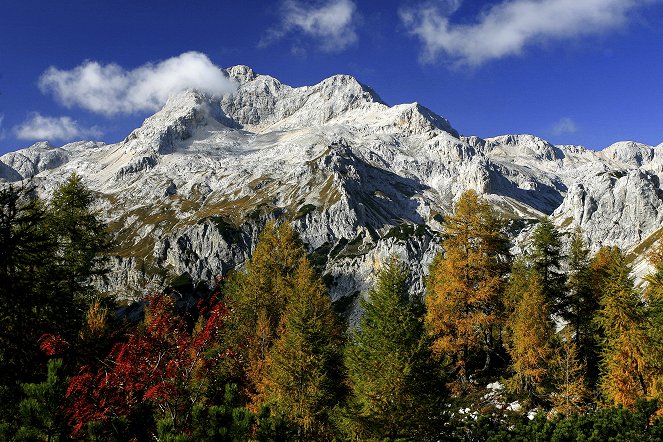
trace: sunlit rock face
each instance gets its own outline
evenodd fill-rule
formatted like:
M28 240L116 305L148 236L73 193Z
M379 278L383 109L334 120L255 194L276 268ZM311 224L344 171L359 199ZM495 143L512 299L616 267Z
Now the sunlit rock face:
M242 65L225 70L239 85L233 94L217 99L192 90L172 97L164 107L119 143L79 142L56 148L44 142L0 157L0 181L8 184L31 178L46 197L74 171L99 195L99 208L116 236L117 246L111 276L99 286L122 297L143 292L148 283L159 283L186 273L195 281L211 281L214 276L241 266L251 253L260 230L269 219L290 220L312 252L312 259L329 285L332 299L351 301L368 290L381 263L395 254L412 268L412 295L423 295L423 278L439 247L440 220L452 209L454 200L468 188L482 193L509 221L508 228L516 252L527 247L528 234L541 216L550 215L564 233L581 227L593 251L604 245L616 245L630 252L641 274L647 270L641 259L658 237L663 214L660 183L663 172L663 145L655 147L623 141L596 153L579 146L553 145L533 135L507 135L486 139L460 135L449 122L418 103L389 106L374 91L350 76L336 75L312 86L291 87Z

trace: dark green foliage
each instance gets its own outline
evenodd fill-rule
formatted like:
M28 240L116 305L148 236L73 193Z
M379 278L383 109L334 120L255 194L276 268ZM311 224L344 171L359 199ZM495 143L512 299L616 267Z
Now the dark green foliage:
M419 301L412 302L408 299L407 286L408 274L400 264L392 260L379 274L376 286L370 293L368 301L361 302L365 310L358 327L351 336L346 353L346 363L349 377L350 397L342 425L347 433L355 440L394 440L400 438L411 440L426 440L432 431L438 431L443 419L444 412L443 401L445 391L430 350L430 341L425 332L422 320L423 306Z
M534 231L532 237L532 250L530 259L534 270L538 272L542 279L544 294L554 313L558 313L564 310L563 302L565 290L565 276L561 270L561 261L563 257L561 247L560 233L548 218L544 218L537 226Z
M57 244L56 265L61 281L72 296L89 299L94 296L94 291L89 283L91 277L104 275L107 271L107 258L105 254L110 250L111 242L105 226L93 208L95 198L92 192L84 186L79 176L72 174L66 182L56 189L51 202L48 219L48 228L54 233Z
M391 228L384 237L384 239L391 238L395 238L401 241L406 241L414 236L423 236L427 233L427 229L425 224L420 224L416 225L410 224L401 224Z
M204 441L239 441L246 440L250 431L255 417L245 408L240 406L237 385L233 384L226 384L225 389L224 400L222 405L213 405L206 407L199 406L193 409L193 428L192 435L195 440Z
M524 417L514 424L506 424L495 418L484 417L472 422L458 433L458 439L467 441L508 442L573 442L633 442L653 442L662 440L663 434L663 418L653 416L656 409L656 403L641 402L638 410L634 412L620 407L616 408L601 409L587 414L578 414L548 418L542 412L530 420Z
M306 204L302 206L298 209L298 210L294 216L293 220L295 220L306 217L309 214L315 211L317 207L315 205L311 204Z
M239 243L242 239L242 231L236 227L232 223L227 221L224 217L220 216L213 216L208 219L213 222L218 231L226 242L230 244L235 243ZM202 219L204 220L199 221L199 224L203 223L206 219Z
M19 403L20 426L15 438L18 441L46 440L51 441L60 441L66 432L61 406L62 399L64 395L66 385L59 372L63 361L59 359L53 359L48 362L48 371L47 378L44 382L22 384L24 399Z
M9 186L0 190L0 325L0 372L2 373L0 394L18 395L18 381L36 381L35 368L39 360L37 341L46 327L56 322L62 309L66 309L66 300L57 300L54 293L46 288L48 272L47 264L55 250L55 244L52 237L45 228L46 209L33 195L30 188L17 188ZM0 397L0 412L6 416L13 416L13 412L4 412L15 402L6 397Z
M579 359L586 363L586 381L589 388L594 388L598 379L599 351L600 353L597 325L595 319L599 307L599 303L596 291L592 287L592 277L590 265L589 252L583 240L581 231L577 229L572 238L570 249L566 297L563 305L562 316L567 322L574 341L576 345Z
M55 191L51 205L45 206L30 187L17 188L10 186L0 189L0 324L0 371L3 375L0 381L0 413L15 421L17 400L12 400L20 395L19 383L37 382L44 373L45 359L38 346L39 339L46 334L54 335L74 347L86 308L84 303L94 293L89 284L90 277L102 275L104 258L99 254L106 251L109 243L105 227L92 210L93 196L81 183L79 178L74 175Z

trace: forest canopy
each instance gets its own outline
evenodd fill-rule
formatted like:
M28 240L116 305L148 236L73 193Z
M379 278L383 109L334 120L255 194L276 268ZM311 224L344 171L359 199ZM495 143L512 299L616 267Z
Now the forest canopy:
M288 222L272 221L265 225L251 258L239 269L214 280L205 292L183 285L147 292L136 308L143 313L138 321L124 314L114 295L100 293L91 282L105 275L113 237L94 208L94 196L74 174L45 202L29 187L6 187L0 190L0 360L0 440L318 441L557 440L663 440L663 244L650 257L653 268L644 290L635 287L626 255L616 247L604 247L592 256L578 229L567 242L552 222L544 217L533 230L528 252L512 257L503 219L474 191L465 192L442 223L441 251L430 266L424 298L412 294L409 269L394 256L379 264L373 288L359 301L362 314L357 324L348 324L335 307L301 240Z

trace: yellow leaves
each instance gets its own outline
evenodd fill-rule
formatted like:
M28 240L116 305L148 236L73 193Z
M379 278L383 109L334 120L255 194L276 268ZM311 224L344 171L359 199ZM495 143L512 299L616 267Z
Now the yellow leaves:
M507 344L507 349L512 359L512 367L515 373L510 387L518 393L533 396L540 396L544 391L543 386L549 376L550 365L553 355L553 346L554 330L550 318L550 307L544 296L541 277L537 272L521 267L517 267L517 272L526 272L526 274L516 274L512 280L522 285L518 287L510 287L511 291L521 293L507 321L507 326L509 330L509 338Z
M95 301L89 308L86 316L85 323L79 334L80 338L84 340L96 337L102 334L105 330L108 324L108 312L106 308L102 307L100 301Z
M461 376L465 375L470 352L487 351L491 343L485 341L493 335L492 328L497 325L503 289L503 278L507 270L505 263L508 255L506 238L501 231L502 224L488 204L473 191L469 191L460 196L453 214L444 219L444 256L437 256L431 266L427 289L425 322L429 332L434 338L432 349L436 355L451 357L455 362Z

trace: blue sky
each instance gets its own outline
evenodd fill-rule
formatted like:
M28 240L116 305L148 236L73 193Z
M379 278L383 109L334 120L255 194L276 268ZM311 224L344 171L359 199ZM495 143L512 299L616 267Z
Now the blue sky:
M511 133L532 133L558 144L580 144L596 150L623 139L655 145L663 141L663 0L414 0L341 0L209 1L69 0L65 1L23 0L19 2L7 0L0 3L0 153L28 146L39 139L50 139L56 146L75 139L121 140L159 107L171 91L196 86L214 93L227 93L228 84L219 75L218 68L242 63L293 86L313 84L335 73L351 74L376 90L389 105L417 101L448 118L461 134L488 137Z

